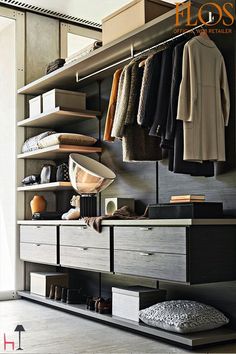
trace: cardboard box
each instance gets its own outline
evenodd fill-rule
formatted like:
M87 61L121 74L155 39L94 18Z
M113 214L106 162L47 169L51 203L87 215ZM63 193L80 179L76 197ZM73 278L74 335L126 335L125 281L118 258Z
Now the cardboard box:
M41 114L42 112L42 96L40 95L30 100L29 101L29 117L35 117Z
M51 111L57 107L61 107L62 109L75 110L81 110L79 109L85 110L86 108L86 94L84 93L74 91L62 90L58 89L54 89L52 90L47 92L42 95L43 99L43 112L45 113Z
M134 286L124 288L118 288L112 287L112 315L123 319L132 321L139 322L139 310L146 308L155 304L159 302L165 301L166 297L166 290L160 289L155 289L146 287Z
M102 41L104 45L134 30L140 27L146 23L163 14L169 11L175 7L171 4L163 1L157 0L133 0L133 1L117 10L117 11L106 17L102 21Z
M68 274L66 273L57 273L31 272L30 275L30 292L34 293L35 294L47 297L49 296L50 288L51 284L58 285L62 287L68 287Z

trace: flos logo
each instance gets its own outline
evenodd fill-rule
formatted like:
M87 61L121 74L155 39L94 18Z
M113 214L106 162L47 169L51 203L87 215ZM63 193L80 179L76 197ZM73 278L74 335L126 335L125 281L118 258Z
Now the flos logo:
M12 333L11 335L8 333L3 333L3 337L2 348L0 350L3 349L4 352L20 351L23 350L21 346L21 333L26 331L22 325L17 325L14 331L14 332L18 332L18 343L13 340L12 337ZM0 345L1 346L1 342Z
M183 19L184 21L184 25L188 27L195 27L199 25L205 25L208 31L214 26L221 25L225 27L221 29L212 29L211 33L230 33L233 31L229 28L233 25L235 20L233 14L235 10L235 6L233 2L223 2L219 4L213 1L206 1L205 3L198 7L192 5L191 1L184 3L176 3L176 27L177 33L180 26L183 26ZM208 18L206 21L204 13L209 12L214 13L214 18L212 22L208 23ZM191 20L194 18L196 20Z

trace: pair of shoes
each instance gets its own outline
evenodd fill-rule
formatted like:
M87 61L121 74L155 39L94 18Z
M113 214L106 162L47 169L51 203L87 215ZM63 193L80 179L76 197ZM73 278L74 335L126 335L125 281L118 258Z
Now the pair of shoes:
M101 314L110 314L112 311L112 300L110 298L106 300L103 298L98 298L95 303L95 311Z
M62 287L57 285L51 284L50 287L49 298L52 299L59 301L61 300L62 294L62 289L65 289L63 288Z
M95 305L96 301L100 298L96 297L88 296L90 297L87 297L86 301L87 309L91 311L95 311Z
M80 304L81 302L81 290L79 289L70 289L62 287L57 285L51 284L50 289L49 298L69 304Z

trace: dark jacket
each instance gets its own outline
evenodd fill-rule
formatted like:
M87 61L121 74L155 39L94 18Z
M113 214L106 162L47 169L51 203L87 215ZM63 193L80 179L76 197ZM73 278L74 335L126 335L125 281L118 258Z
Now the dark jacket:
M170 46L162 52L162 60L160 80L157 97L157 101L155 113L154 120L149 133L152 136L165 136L165 130L167 118L170 99L171 84L172 70L172 58L173 48L174 47Z
M153 123L156 106L157 100L157 94L160 80L161 70L162 53L161 51L157 53L148 57L146 61L144 70L142 83L140 97L137 120L139 125L143 126L142 127L150 129Z

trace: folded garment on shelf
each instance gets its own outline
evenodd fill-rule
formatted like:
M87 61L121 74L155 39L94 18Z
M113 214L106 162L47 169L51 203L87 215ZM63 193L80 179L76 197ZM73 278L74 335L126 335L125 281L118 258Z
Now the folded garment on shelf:
M102 46L102 42L100 41L95 41L95 42L89 45L77 52L73 54L65 59L65 65L69 64L74 61L75 61L80 58L85 56L97 49L101 47Z
M59 68L63 67L63 66L65 63L65 59L64 59L58 58L60 59L56 59L55 61L49 63L46 70L46 74L48 74L58 69Z
M22 184L26 186L30 185L39 184L40 182L40 175L37 175L33 174L29 176L27 176L22 180Z
M72 145L85 146L90 146L94 145L97 141L97 139L93 138L93 137L80 134L66 133L54 133L53 135L47 136L43 139L41 139L38 143L39 148L44 148L58 144Z
M55 134L55 131L47 131L32 137L26 140L22 147L22 152L24 153L36 150L40 147L38 145L40 140L52 134Z

